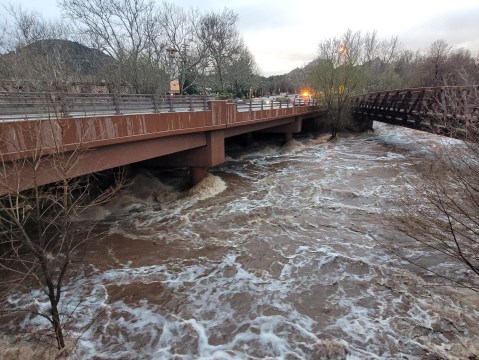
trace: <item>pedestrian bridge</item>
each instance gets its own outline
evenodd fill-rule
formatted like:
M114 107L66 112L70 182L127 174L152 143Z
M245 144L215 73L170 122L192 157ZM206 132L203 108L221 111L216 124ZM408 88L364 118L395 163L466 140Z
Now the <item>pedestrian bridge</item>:
M207 168L223 163L225 159L224 144L226 138L241 135L249 136L253 132L266 132L282 134L287 141L293 134L301 131L303 122L319 117L320 109L314 102L297 104L285 99L281 101L265 99L242 102L219 101L200 96L173 96L89 94L13 93L0 93L0 157L3 168L0 172L0 194L11 193L65 179L152 159L157 165L184 167L190 167L192 185L198 183L206 174Z
M372 120L405 126L467 140L477 140L479 117L479 86L450 86L391 90L372 93L357 97L353 106L353 112L358 121L369 121L372 128Z

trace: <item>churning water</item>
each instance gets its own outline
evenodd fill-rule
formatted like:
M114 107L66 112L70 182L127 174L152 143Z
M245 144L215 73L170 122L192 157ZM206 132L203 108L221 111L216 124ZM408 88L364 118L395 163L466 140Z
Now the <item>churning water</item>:
M370 359L467 358L472 350L479 354L478 296L451 288L395 256L391 250L408 248L409 243L382 221L384 212L393 209L398 198L408 190L400 175L409 174L411 165L428 161L429 154L422 145L444 146L432 135L376 123L374 133L343 136L328 143L325 136L301 136L282 146L273 142L256 143L247 149L231 148L226 163L214 169L204 182L190 192L182 192L171 178L160 180L147 172L140 173L125 190L108 204L89 214L94 219L103 219L100 225L109 231L107 236L88 245L82 252L83 271L67 286L63 308L77 306L70 327L72 336L80 336L72 358L126 359ZM44 301L39 292L10 299L19 306L35 300L42 307ZM436 270L462 272L460 268L442 259L432 264ZM30 318L22 326L44 324L41 318ZM414 257L431 256L413 245Z

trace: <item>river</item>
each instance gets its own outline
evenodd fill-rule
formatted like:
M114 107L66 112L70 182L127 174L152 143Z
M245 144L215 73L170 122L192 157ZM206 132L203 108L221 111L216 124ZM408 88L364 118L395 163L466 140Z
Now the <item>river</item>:
M81 252L80 271L65 289L63 308L75 308L74 319L69 328L74 336L80 336L72 358L121 359L411 359L464 359L470 355L467 348L479 354L478 296L450 286L394 255L394 249L414 249L414 255L427 257L436 270L467 276L466 271L419 248L389 227L383 216L408 189L401 178L415 164L429 161L429 154L422 146L439 141L436 136L375 122L375 133L343 135L328 143L327 136L300 135L284 146L274 139L258 141L246 148L236 145L229 145L226 163L211 170L209 176L196 188L189 192L181 191L185 178L181 172L160 173L158 177L146 171L139 173L128 187L107 205L94 209L90 216L99 220L107 235L88 244ZM28 294L11 301L22 305L33 295L40 299L40 294ZM35 318L28 320L28 325L43 324L43 320Z

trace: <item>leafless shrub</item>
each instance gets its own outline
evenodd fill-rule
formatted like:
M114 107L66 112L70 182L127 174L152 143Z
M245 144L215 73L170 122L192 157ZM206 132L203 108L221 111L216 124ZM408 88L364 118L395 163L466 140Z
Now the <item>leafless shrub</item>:
M63 312L60 301L69 301L62 298L68 271L79 246L98 235L93 224L81 222L81 214L89 208L106 200L119 189L121 181L104 192L93 191L90 176L73 178L69 175L82 155L80 143L73 149L66 149L61 143L62 132L51 129L61 129L62 119L56 119L46 122L49 126L32 126L33 122L25 121L20 135L22 140L5 137L1 137L0 190L0 285L2 289L1 312L10 316L16 313L28 313L43 317L51 324L50 332L40 328L35 334L55 338L58 350L66 347L65 332L73 314ZM20 309L10 306L9 301L10 295L20 292L29 292L40 288L48 300L48 306L33 302L29 307ZM52 184L45 184L45 172L54 172L57 182ZM25 186L22 178L29 177L29 185ZM10 149L7 155L6 149Z
M442 136L440 145L430 147L431 158L427 163L423 162L414 168L416 176L412 179L402 178L408 184L410 191L403 201L400 211L389 218L396 229L423 246L437 254L453 260L476 276L464 277L434 270L425 264L407 257L408 260L457 284L479 291L479 214L479 121L478 112L479 96L477 87L470 88L445 88L437 98L435 105L431 104L431 113L435 113L435 124L432 129L439 134L445 134L462 140L453 140Z

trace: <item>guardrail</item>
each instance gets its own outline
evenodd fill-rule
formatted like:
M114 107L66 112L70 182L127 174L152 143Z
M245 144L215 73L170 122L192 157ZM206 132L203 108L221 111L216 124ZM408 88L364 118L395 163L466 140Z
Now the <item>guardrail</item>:
M248 111L253 111L273 109L278 109L295 107L302 106L312 106L317 105L317 101L313 99L292 99L288 98L286 99L266 98L268 99L260 98L255 99L241 100L236 100L232 101L236 104L237 111L241 112Z
M197 95L193 96L177 95L131 94L120 94L60 93L31 92L0 92L0 121L50 118L55 117L70 117L68 118L102 115L110 115L173 112L200 111L209 110L208 102L215 99L213 97ZM238 112L253 111L317 105L316 101L312 99L295 99L258 98L245 100L229 100L228 102L234 102Z
M52 117L79 117L97 115L147 113L153 113L183 111L195 111L208 110L208 101L213 98L205 96L187 96L179 95L169 96L149 94L110 94L46 93L0 92L0 120L42 119Z

